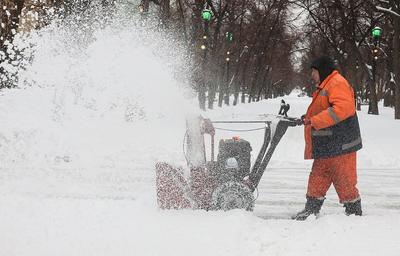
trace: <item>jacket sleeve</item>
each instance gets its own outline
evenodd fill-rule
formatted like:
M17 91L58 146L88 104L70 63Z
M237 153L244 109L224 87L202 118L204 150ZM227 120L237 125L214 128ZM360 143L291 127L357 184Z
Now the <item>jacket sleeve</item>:
M344 80L345 81L333 81L333 83L328 90L328 100L331 106L327 109L314 116L310 119L312 127L313 127L317 130L323 129L334 125L354 115L356 110L355 109L354 94L352 89L348 83Z

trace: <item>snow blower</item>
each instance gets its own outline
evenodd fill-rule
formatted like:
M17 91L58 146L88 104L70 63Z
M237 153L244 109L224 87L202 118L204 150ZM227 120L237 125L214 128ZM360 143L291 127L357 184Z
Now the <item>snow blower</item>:
M254 193L277 146L289 127L298 125L302 121L298 119L278 116L276 125L273 130L272 121L213 121L199 117L187 122L187 129L184 141L184 152L190 172L188 180L184 178L183 168L176 168L165 162L156 164L156 182L158 207L162 209L194 209L217 210L245 209L250 211L254 209L255 199ZM249 142L238 137L220 140L218 150L217 160L215 159L214 144L215 124L263 124L264 134L264 142L252 167L251 164L251 146ZM206 161L206 155L204 135L209 133L211 140L211 161Z

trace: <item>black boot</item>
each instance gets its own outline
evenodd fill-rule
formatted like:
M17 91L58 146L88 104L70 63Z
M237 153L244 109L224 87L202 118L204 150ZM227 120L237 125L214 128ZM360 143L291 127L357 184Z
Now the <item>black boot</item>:
M293 215L292 219L297 220L306 220L308 216L309 216L312 214L317 215L319 212L321 208L325 198L320 199L316 198L308 197L307 195L307 201L305 205L305 209L300 212L298 212L294 217Z
M355 214L357 216L362 216L362 210L361 203L361 199L358 200L354 202L352 202L344 203L345 211L346 215L350 215Z

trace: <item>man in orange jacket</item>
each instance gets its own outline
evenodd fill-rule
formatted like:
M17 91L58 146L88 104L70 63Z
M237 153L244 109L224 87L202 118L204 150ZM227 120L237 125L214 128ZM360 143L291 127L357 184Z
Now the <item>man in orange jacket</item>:
M312 71L311 76L313 80L317 85L317 89L313 93L312 102L309 106L307 112L303 117L303 123L305 126L305 159L314 159L312 169L309 176L307 193L306 197L307 201L304 210L296 214L293 219L300 220L304 220L312 214L316 215L319 213L329 187L333 184L339 197L340 202L344 204L346 214L349 215L353 214L361 216L362 212L360 195L356 186L357 182L356 161L356 151L362 148L362 144L358 119L356 114L353 89L342 75L335 70L333 61L327 57L322 57L314 60L311 66Z

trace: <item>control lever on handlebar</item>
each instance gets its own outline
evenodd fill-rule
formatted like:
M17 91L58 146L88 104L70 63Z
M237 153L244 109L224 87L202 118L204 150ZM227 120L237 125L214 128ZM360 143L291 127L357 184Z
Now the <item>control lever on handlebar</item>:
M289 124L287 125L292 127L304 125L304 121L303 118L286 117L281 118L284 119L281 121L284 121L288 123Z

